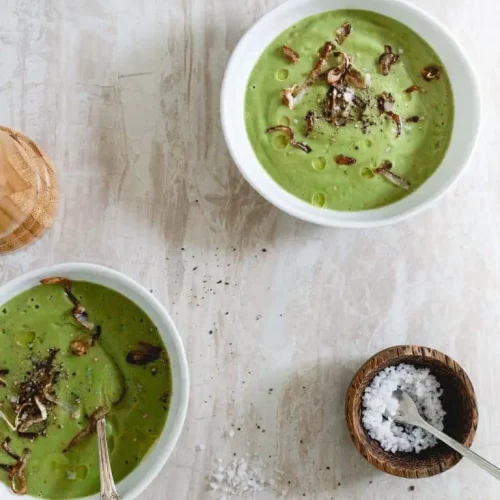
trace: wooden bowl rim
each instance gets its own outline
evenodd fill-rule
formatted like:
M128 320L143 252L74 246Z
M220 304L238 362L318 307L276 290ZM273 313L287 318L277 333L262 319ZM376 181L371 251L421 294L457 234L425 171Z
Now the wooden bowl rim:
M397 345L382 350L370 357L360 368L353 377L346 394L345 415L348 430L354 445L360 454L372 465L384 472L397 476L407 478L423 478L439 474L454 467L463 457L455 452L447 462L441 461L438 468L434 466L416 468L399 465L392 465L388 470L387 463L378 459L370 448L364 445L358 436L356 430L360 428L369 440L373 440L365 432L361 420L355 422L353 416L355 399L360 395L356 392L356 387L366 376L375 375L381 370L376 368L389 360L404 357L420 357L437 361L447 366L456 374L462 378L471 396L472 418L463 443L467 447L471 447L477 429L478 415L477 401L474 389L469 377L463 368L449 356L435 349L423 346L413 345Z

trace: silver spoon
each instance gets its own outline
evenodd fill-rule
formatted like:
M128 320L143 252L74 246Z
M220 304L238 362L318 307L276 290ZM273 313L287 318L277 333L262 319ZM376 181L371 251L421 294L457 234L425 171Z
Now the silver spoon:
M416 405L412 398L406 392L399 390L395 390L392 395L399 401L399 407L396 413L390 415L395 421L406 424L415 425L429 432L466 458L467 458L499 480L500 480L500 469L495 466L446 434L434 427L422 418Z
M100 477L101 487L100 500L121 500L116 490L111 468L108 449L106 433L106 421L104 416L98 420L96 425L97 431L99 455L100 467Z

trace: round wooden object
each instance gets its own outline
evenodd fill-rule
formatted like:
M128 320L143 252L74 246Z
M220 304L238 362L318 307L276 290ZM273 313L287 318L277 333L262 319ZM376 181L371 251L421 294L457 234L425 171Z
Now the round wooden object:
M0 127L0 162L4 162L0 167L0 254L14 251L30 243L52 225L57 205L58 191L54 167L40 148L30 139L21 133L6 127Z
M451 468L461 460L462 456L441 442L432 448L417 453L393 453L383 450L379 443L369 436L362 424L362 399L364 391L378 373L386 367L403 363L411 364L419 368L429 368L443 389L441 399L446 415L444 421L444 432L469 448L472 444L478 424L478 413L476 399L473 387L467 375L459 365L445 354L430 348L409 345L392 347L380 352L368 360L355 375L347 392L345 412L347 424L350 434L356 448L367 461L382 471L393 475L408 478L421 478L433 476Z

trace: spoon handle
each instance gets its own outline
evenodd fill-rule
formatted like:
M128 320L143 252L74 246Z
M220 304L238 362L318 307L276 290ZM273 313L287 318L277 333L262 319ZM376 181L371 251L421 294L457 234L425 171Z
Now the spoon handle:
M103 417L97 421L97 431L99 455L100 467L101 489L100 500L120 500L115 485L110 464L106 433L106 424L105 417Z
M463 456L467 458L499 480L500 480L500 469L482 457L444 433L435 428L424 420L418 422L418 426L423 428L452 448Z

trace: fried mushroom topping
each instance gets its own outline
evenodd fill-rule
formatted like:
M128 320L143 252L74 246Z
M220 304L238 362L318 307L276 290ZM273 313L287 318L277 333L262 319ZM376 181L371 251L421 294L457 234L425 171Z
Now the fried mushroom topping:
M393 53L391 45L385 45L384 49L384 53L379 57L379 69L382 74L386 76L389 74L391 67L399 61L400 57L399 55Z

